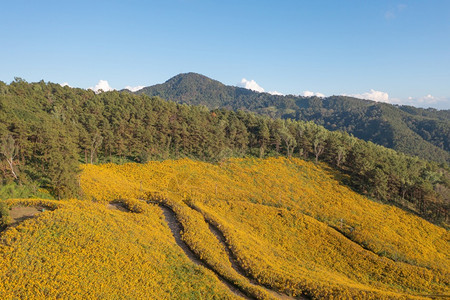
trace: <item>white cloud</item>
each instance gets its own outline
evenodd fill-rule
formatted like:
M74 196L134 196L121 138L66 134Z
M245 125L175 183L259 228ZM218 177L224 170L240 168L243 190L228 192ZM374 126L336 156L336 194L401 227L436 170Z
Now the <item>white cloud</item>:
M108 81L104 80L99 80L99 81L95 87L91 87L87 88L90 89L94 91L95 93L99 93L101 89L103 92L115 90L109 85Z
M368 92L361 94L356 94L348 95L357 98L371 100L375 101L380 102L392 103L391 99L389 98L389 94L385 92L379 91L378 91L371 89L370 92Z
M262 93L265 92L265 89L263 88L253 80L247 80L246 78L242 78L241 82L237 84L237 86L252 90L258 92ZM280 92L276 91L268 91L267 93L274 95L285 95Z
M135 92L144 88L146 86L136 86L134 87L130 86L126 86L125 89L127 89L133 92Z
M365 93L361 94L356 94L348 95L344 94L344 96L351 96L356 98L372 100L380 102L384 102L392 104L409 105L417 107L421 107L425 108L432 107L440 109L450 109L450 98L444 98L436 97L430 94L420 97L416 97L410 96L406 98L391 98L388 93L384 92L378 91L371 89L370 92Z
M325 95L319 92L305 91L303 91L301 95L305 97L310 97L314 96L324 98L325 96Z
M425 103L436 103L437 101L437 99L433 96L430 94L427 95L418 99L418 102Z
M238 85L238 86L255 91L260 92L265 92L264 88L263 88L257 84L254 80L247 80L246 78L242 78L241 82Z
M438 109L450 109L450 97L437 97L430 94L425 95L427 96L417 97L413 97L411 96L404 100L402 101L400 100L396 103L403 105L409 105L417 107L421 107L425 108L432 107Z
M276 95L283 96L284 94L277 91L270 91L267 93L274 95Z
M63 83L59 85L63 86L61 87L69 86L67 87L72 87L66 82Z

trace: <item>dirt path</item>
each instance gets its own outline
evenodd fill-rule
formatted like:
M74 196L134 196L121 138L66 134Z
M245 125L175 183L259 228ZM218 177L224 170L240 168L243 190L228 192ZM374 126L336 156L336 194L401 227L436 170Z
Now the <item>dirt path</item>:
M213 269L200 260L184 241L182 240L180 232L181 232L182 228L181 224L177 221L175 213L168 207L160 203L155 202L151 202L158 205L162 210L167 223L178 245L184 252L191 261L198 265L200 265L213 271L218 277L234 294L247 299L251 299L240 291L238 287L234 285L224 278ZM277 292L260 284L246 274L245 270L243 270L237 262L236 258L226 243L225 238L221 231L209 222L205 220L209 225L209 228L225 249L230 262L234 270L242 276L248 279L249 283L255 286L262 288L275 298L282 299L309 299L305 297L294 298L290 296L283 294Z
M270 287L262 285L253 278L248 275L247 273L239 264L236 257L229 246L226 242L226 239L223 233L211 222L204 217L205 222L209 224L209 228L223 246L228 256L230 262L234 270L243 276L247 278L252 285L261 287L267 292L273 296L280 299L310 299L309 297L303 296L297 296L296 298L276 291ZM189 206L198 212L203 215L202 211L198 208L194 206Z
M216 237L225 249L233 269L241 275L247 278L252 285L261 287L273 296L280 299L297 299L290 296L276 292L276 291L262 285L252 278L248 276L245 270L238 264L237 259L229 247L226 243L225 237L221 231L216 227L212 224L206 220L205 220L209 225L211 231ZM299 299L309 299L307 298L296 298Z
M163 205L159 205L163 212L166 221L174 237L177 244L184 252L189 259L196 264L204 267L214 272L220 281L226 285L230 290L232 292L236 295L241 297L245 299L252 299L244 294L236 287L229 282L214 270L200 260L191 250L188 246L181 238L181 232L182 228L180 223L177 220L174 212L169 208Z
M38 207L30 206L28 207L14 207L10 209L9 216L11 220L10 225L9 223L8 227L12 227L16 226L21 222L34 217L38 214L44 210L44 208L42 207Z
M117 202L110 202L112 203L108 203L107 208L113 210L118 210L124 212L130 212L129 209L124 206L124 204Z

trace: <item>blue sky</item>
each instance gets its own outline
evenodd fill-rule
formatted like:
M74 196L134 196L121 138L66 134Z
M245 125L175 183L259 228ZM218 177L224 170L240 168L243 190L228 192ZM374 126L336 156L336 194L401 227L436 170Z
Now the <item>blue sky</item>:
M450 109L450 0L408 1L369 0L263 1L221 1L181 0L153 1L1 1L0 20L1 37L0 44L0 80L9 83L17 76L31 82L42 80L63 83L82 88L95 87L101 79L105 87L120 89L126 86L147 86L163 82L179 73L197 72L230 85L241 85L258 90L275 91L285 94L322 95L344 94L394 103Z

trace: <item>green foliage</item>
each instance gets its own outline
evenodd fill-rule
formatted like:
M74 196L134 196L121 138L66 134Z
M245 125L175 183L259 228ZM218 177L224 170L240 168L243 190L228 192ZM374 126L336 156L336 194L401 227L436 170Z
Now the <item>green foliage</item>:
M53 195L59 199L74 196L78 193L78 186L77 175L79 171L77 158L78 156L78 150L73 138L71 136L67 127L58 128L56 122L47 122L42 125L41 131L43 138L46 142L42 147L38 149L37 158L41 166L43 166L42 173L42 178L46 178L44 184L49 187Z
M5 202L1 200L0 201L0 230L4 229L8 224L9 222L9 208Z
M409 209L430 220L444 224L448 222L448 194L449 184L447 167L408 156L372 143L359 140L344 132L338 131L331 132L313 122L267 118L247 112L222 109L209 110L204 106L191 106L163 100L159 98L114 91L97 94L91 91L70 88L50 83L27 83L23 81L15 81L3 88L0 97L0 135L14 139L15 157L12 165L19 179L13 177L10 166L3 156L0 164L2 183L17 181L21 183L34 182L48 190L57 198L77 196L79 192L78 167L80 163L94 164L107 162L122 163L131 161L143 163L150 160L161 160L179 158L189 158L212 162L219 162L226 158L252 156L262 157L283 155L325 162L350 176L351 185L358 191L381 201L390 202ZM296 108L294 98L276 96L285 110ZM323 101L318 98L303 99L315 107L323 107ZM350 108L359 104L361 117L365 115L364 105L352 99ZM377 117L379 110L375 106L371 108L371 115ZM253 95L251 91L243 89L239 93ZM208 87L218 83L206 81ZM342 101L340 105L344 108L348 107ZM385 127L376 127L381 131Z
M35 198L50 199L54 198L46 191L41 189L34 184L23 185L19 185L15 183L10 183L4 185L0 187L0 199L4 199L4 200L8 199L17 198Z
M294 95L282 96L256 92L246 89L232 86L228 86L199 74L188 73L178 75L164 83L142 89L136 94L146 94L150 96L158 96L181 103L204 105L211 109L221 108L244 109L274 118L294 119L312 121L330 130L342 130L359 138L412 155L439 162L450 162L450 110L440 111L433 109L424 109L407 106L400 106L342 96L334 96L326 98L293 96Z

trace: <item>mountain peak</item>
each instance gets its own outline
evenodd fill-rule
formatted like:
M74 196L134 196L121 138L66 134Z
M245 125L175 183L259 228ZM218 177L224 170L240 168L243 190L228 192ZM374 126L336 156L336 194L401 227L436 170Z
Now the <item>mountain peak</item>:
M177 102L196 105L204 105L210 108L219 108L222 104L221 99L227 98L234 99L230 95L234 95L234 87L229 87L218 81L197 73L191 72L187 73L182 73L175 76L166 81L165 83L147 87L137 92L137 94L146 94L150 96L159 96L163 98L173 100Z
M165 82L165 84L172 85L198 85L202 86L211 85L223 85L222 83L216 80L214 80L204 75L197 73L191 72L187 72L189 73L181 73L171 78Z
M157 96L180 103L195 105L204 105L210 109L223 108L236 110L240 109L274 117L306 120L316 122L331 130L344 130L359 138L366 140L413 155L418 155L426 159L445 162L450 160L449 146L447 135L449 125L448 118L449 112L441 111L429 111L417 108L404 108L385 103L381 103L344 96L334 96L325 98L292 96L277 96L234 86L228 86L218 81L197 73L180 73L164 83L145 88L136 93L141 94L146 94L150 96Z

